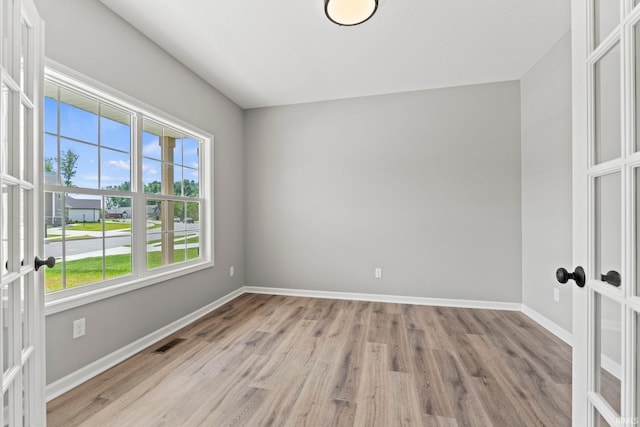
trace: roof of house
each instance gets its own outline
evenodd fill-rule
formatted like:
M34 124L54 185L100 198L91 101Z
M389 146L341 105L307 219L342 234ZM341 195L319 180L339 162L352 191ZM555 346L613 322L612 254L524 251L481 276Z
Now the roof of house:
M98 210L102 209L101 204L101 200L97 199L77 199L67 195L65 201L66 207L73 209L89 209Z

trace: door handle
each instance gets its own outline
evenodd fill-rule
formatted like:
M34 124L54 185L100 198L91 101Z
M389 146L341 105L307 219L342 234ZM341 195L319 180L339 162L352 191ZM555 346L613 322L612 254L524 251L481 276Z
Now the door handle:
M601 274L601 280L607 283L616 287L620 287L621 283L621 275L616 271L612 270L607 272L607 274Z
M55 258L51 256L44 260L42 260L37 256L35 257L34 266L36 271L38 271L41 267L46 265L49 268L53 268L55 265Z
M569 273L565 268L561 268L557 269L556 274L556 278L559 282L563 284L568 282L568 280L575 280L577 287L584 287L586 282L586 278L584 270L581 266L577 266L573 273Z

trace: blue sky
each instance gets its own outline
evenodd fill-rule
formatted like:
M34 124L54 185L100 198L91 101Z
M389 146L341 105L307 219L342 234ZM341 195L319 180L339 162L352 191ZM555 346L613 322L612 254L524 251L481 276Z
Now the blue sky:
M95 189L118 185L130 180L130 130L129 126L61 102L60 107L59 149L61 153L72 148L79 156L76 175L72 178L73 186ZM198 141L191 138L176 139L176 146L174 150L174 176L176 182L182 179L198 181ZM158 136L147 132L143 132L143 183L148 183L161 180L162 163ZM58 153L58 107L58 101L46 96L44 113L45 123L45 158L58 158ZM98 168L98 159L100 159L100 168Z

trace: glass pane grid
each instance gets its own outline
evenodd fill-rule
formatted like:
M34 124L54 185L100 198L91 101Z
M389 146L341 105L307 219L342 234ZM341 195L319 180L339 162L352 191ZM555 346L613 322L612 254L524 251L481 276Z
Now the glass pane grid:
M203 141L153 120L142 117L143 129L141 142L132 131L135 114L117 106L112 100L106 102L84 90L74 90L71 84L46 81L45 86L45 220L47 224L46 254L58 260L56 268L46 270L46 289L51 292L134 274L135 256L132 246L146 242L147 269L169 265L199 258L200 234L200 146ZM141 224L132 206L136 189L130 188L133 177L142 179L144 193L156 195L153 199L141 199L147 227L146 236L135 239L131 231L133 223ZM142 170L136 171L131 161L132 147L137 144L142 156ZM99 211L79 204L88 204L91 199L101 200ZM98 225L103 227L102 234L96 236ZM129 229L112 229L126 224ZM80 269L80 261L88 267ZM123 196L116 196L113 192L121 192ZM63 199L54 202L60 194ZM189 199L195 202L184 203Z
M620 67L620 43L618 42L593 64L594 87L592 88L593 94L593 164L600 164L620 157L621 153L621 90Z

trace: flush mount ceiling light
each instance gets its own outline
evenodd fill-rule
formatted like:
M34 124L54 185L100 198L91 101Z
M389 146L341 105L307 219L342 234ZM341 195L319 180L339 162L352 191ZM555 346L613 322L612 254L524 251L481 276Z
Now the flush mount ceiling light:
M325 12L330 21L342 26L352 26L360 24L371 18L377 10L378 0L325 0Z

